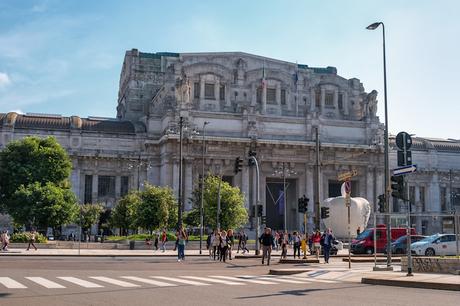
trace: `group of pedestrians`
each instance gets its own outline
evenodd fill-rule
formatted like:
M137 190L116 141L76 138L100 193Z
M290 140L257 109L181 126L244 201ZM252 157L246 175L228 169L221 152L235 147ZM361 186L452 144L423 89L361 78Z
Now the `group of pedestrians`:
M324 263L329 263L330 253L332 246L337 243L332 231L330 228L327 228L322 235L319 229L310 236L309 243L310 250L311 254L315 254L318 260L322 249L324 257Z
M232 252L235 241L235 237L233 229L223 230L219 230L215 229L212 233L208 235L206 243L210 258L214 260L218 260L222 262L226 262L226 259L232 260ZM246 247L246 242L242 241L240 237L238 248L238 252L241 247L249 252Z

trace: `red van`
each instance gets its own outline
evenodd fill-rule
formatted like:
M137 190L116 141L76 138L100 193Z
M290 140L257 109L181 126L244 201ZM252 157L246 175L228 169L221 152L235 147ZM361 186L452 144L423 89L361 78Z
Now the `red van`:
M352 240L351 247L351 253L356 254L374 254L374 228L368 228L361 233L354 239ZM377 253L383 253L386 248L387 240L387 235L386 226L383 224L377 226L376 240ZM407 235L407 228L391 228L391 241L395 240L402 236ZM414 228L411 228L411 235L415 235L416 233Z

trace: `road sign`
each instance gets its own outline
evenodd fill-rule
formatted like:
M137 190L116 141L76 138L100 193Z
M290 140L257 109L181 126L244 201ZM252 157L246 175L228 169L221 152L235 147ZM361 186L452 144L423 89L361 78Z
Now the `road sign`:
M400 167L393 170L393 174L394 176L398 176L407 174L411 173L416 172L417 168L417 165L410 165L408 166Z
M347 180L346 182L345 180L345 191L348 195L349 194L351 193L351 181Z
M404 150L409 150L412 144L412 140L410 135L408 133L404 132L401 132L397 134L396 139L396 146L401 150L406 151Z
M345 181L350 178L355 176L359 174L358 173L357 170L353 170L351 171L347 171L349 172L342 173L338 175L338 180L341 181Z

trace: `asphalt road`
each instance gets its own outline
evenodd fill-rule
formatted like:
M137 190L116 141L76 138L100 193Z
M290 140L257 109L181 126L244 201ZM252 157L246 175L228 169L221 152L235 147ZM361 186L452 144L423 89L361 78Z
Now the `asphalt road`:
M189 258L184 262L178 262L173 258L109 258L92 257L78 258L46 257L35 258L27 257L1 257L0 262L0 305L149 305L314 305L458 305L460 296L458 292L366 285L354 282L336 280L328 281L312 278L273 276L267 276L268 268L255 259L234 260L225 264L211 261L206 258ZM295 267L282 264L282 268ZM273 262L271 267L281 267Z

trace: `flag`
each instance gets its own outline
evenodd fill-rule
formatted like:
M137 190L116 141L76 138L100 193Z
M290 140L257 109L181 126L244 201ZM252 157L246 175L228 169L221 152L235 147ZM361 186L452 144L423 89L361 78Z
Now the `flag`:
M278 211L278 215L284 215L284 205L285 207L284 198L284 191L280 189L279 191L279 195L277 201L276 201L278 205L277 206Z

